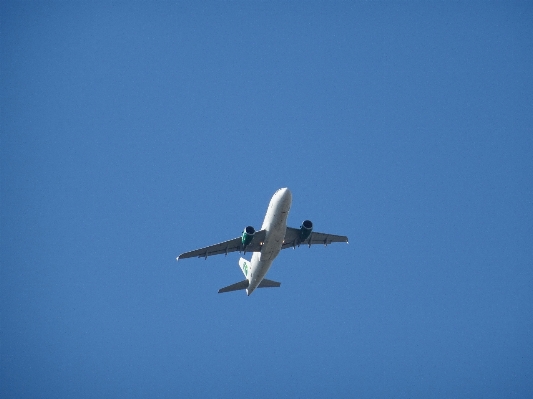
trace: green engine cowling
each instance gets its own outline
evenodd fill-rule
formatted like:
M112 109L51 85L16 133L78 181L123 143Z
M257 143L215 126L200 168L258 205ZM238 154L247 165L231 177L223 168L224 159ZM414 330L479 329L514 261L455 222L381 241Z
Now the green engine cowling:
M246 226L242 234L242 242L243 248L246 248L252 241L255 234L255 229L251 226Z
M304 242L310 235L312 231L313 227L312 221L308 220L304 220L301 226L300 227L300 242Z

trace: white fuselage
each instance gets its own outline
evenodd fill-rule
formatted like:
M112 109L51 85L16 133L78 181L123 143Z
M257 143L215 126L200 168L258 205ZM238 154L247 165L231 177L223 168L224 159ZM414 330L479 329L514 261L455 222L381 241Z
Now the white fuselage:
M267 273L273 261L280 251L285 237L287 217L292 203L292 194L288 188L280 188L273 196L269 204L261 230L266 230L266 235L260 252L254 252L251 259L251 263L249 281L249 285L247 289L247 295L250 295L261 282Z

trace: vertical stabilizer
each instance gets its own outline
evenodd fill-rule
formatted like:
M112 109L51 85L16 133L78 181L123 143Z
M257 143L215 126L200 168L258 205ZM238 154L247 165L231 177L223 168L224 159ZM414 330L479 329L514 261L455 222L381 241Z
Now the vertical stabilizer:
M249 278L251 263L245 259L241 257L239 261L239 265L245 277L245 278L249 280Z

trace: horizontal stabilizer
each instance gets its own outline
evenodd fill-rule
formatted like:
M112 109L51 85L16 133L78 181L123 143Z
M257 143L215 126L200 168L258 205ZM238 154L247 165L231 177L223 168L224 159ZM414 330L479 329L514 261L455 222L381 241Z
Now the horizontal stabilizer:
M274 281L266 279L263 279L259 285L258 288L265 288L276 287L280 287L281 283L279 282Z
M249 287L249 282L248 280L244 280L242 281L223 288L219 289L218 293L222 293L240 290L243 290Z

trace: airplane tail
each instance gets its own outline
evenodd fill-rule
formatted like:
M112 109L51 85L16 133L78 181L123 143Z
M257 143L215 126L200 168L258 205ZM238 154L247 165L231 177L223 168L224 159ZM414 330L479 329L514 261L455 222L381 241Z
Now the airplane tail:
M239 265L244 275L249 282L249 278L248 276L250 272L250 262L245 259L241 257L239 261Z
M249 286L250 262L243 258L240 258L239 265L246 279L237 283L231 285L220 289L218 292L221 293L234 291L247 289ZM261 288L280 287L280 283L278 282L266 279L263 279L257 288Z
M229 286L219 289L218 293L222 293L234 291L247 289L249 286L249 282L248 280L244 280L239 282L238 282ZM280 287L281 282L272 281L274 280L263 279L257 288L267 288Z

